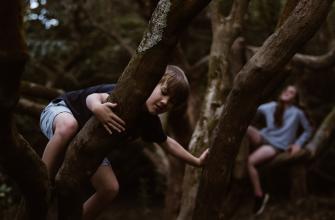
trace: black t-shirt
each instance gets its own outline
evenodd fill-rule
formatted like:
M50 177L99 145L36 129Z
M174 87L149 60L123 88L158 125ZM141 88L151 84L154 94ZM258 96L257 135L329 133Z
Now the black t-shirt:
M52 102L57 102L63 100L69 108L78 122L80 128L82 128L84 125L92 115L92 112L87 108L86 101L87 96L94 93L109 93L115 88L115 84L103 84L101 85L93 86L88 88L74 91L68 92L57 98ZM167 137L163 130L160 119L157 115L152 115L148 112L143 110L139 115L136 122L137 126L132 130L127 132L132 139L140 136L144 141L160 143L166 141Z

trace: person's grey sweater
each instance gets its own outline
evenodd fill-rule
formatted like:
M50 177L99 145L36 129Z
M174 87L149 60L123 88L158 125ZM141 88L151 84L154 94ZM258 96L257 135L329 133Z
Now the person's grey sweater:
M276 126L274 120L274 113L276 108L277 102L271 102L260 105L257 111L265 116L266 127L260 130L262 136L267 142L275 147L280 149L285 150L292 144L297 144L301 146L308 140L312 133L312 129L303 111L297 107L293 105L287 107L284 112L283 117L283 124L280 128ZM303 129L302 134L297 138L297 132L300 124Z

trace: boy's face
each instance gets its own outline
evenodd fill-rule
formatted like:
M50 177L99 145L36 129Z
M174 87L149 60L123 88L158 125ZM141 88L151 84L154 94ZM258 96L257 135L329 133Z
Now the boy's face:
M150 114L157 115L163 113L167 111L171 108L172 105L170 99L171 101L169 94L168 96L168 91L166 85L162 85L160 82L155 88L148 99L146 101L145 105L147 109Z

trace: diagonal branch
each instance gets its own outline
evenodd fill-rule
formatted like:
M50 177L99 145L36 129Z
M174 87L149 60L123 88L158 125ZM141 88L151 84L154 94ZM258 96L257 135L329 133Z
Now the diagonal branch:
M84 9L83 10L83 11L86 15L92 26L104 34L108 37L115 40L116 41L127 51L130 57L132 57L135 53L135 49L130 46L124 39L122 36L117 33L118 32L112 29L107 29L101 25L96 21L94 19L91 15L88 10Z

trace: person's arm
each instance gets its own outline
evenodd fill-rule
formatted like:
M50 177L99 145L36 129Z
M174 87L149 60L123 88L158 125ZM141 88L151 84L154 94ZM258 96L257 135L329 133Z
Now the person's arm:
M303 130L304 129L303 133L299 136L293 145L291 146L290 147L291 154L294 154L300 150L303 145L310 137L312 133L312 129L309 122L306 117L304 113L302 112L300 112L299 117L299 121L302 126Z
M166 150L169 153L173 155L187 163L194 166L203 166L207 157L209 151L207 149L202 153L200 157L198 157L198 158L194 156L182 147L178 142L173 139L169 137L167 137L166 141L163 142L158 144L156 142L155 144L160 146Z
M112 134L112 129L121 132L125 130L125 122L115 114L112 110L112 108L116 107L118 103L105 102L106 98L107 100L108 94L106 93L94 93L86 97L86 104L88 108L97 118L103 125L106 130L111 134Z
M312 133L312 128L304 113L302 112L300 112L299 117L300 124L301 124L303 129L304 129L302 134L299 136L295 142L295 144L297 144L301 146L309 139Z

